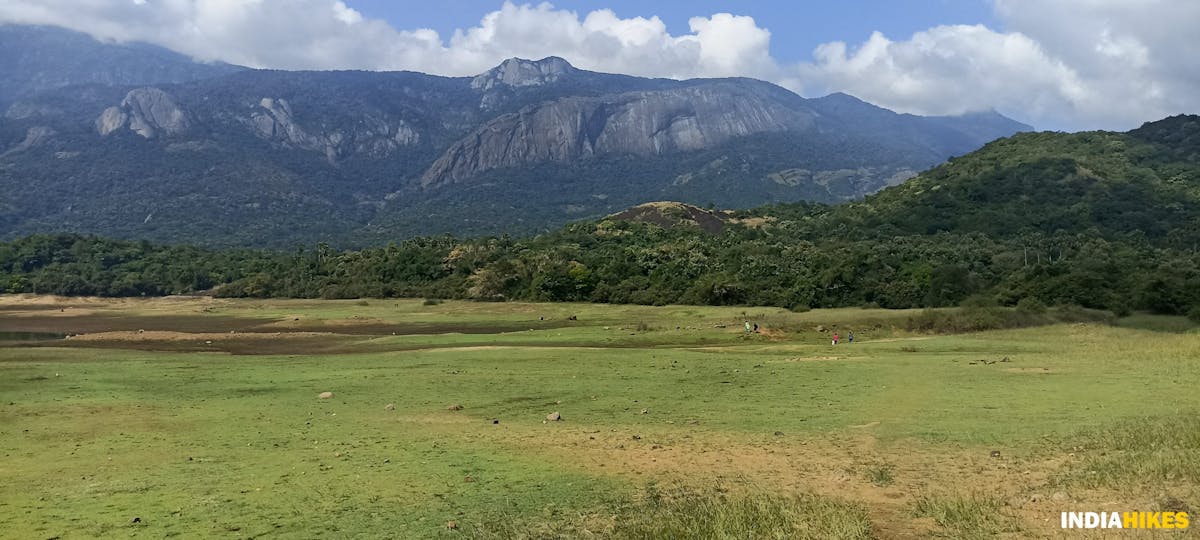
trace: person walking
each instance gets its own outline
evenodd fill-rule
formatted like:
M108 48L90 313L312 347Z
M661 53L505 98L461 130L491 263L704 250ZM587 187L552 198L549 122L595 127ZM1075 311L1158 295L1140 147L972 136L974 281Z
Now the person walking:
M854 341L854 335L852 331L849 331L847 337L848 343L853 343Z
M835 332L832 337L832 345L836 346L837 344L838 346L839 338L840 338L839 334Z

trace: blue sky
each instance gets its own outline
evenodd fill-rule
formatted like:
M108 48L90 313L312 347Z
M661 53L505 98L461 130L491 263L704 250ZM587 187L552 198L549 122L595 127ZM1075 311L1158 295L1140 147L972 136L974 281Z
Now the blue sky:
M927 115L954 115L991 109L1044 130L1127 129L1174 114L1200 112L1200 0L979 0L731 1L560 0L552 5L522 0L255 0L0 0L0 22L56 25L88 33L101 39L155 43L206 61L223 61L257 68L407 70L450 76L474 76L511 57L536 58L559 55L582 69L640 76L679 78L745 76L773 82L808 98L841 91L895 111Z
M621 18L658 16L674 36L688 33L688 20L695 16L726 12L753 17L759 25L771 31L771 54L781 61L796 62L809 59L813 50L820 44L833 41L859 42L866 39L876 30L892 38L904 38L933 26L951 24L983 24L1000 29L989 1L979 0L870 0L848 1L825 0L732 2L711 0L654 2L633 0L591 1L561 0L551 2L555 7L583 14L598 9L611 9ZM385 19L396 28L431 28L446 38L456 30L477 25L485 12L498 8L502 3L473 0L442 0L434 2L421 2L386 0L345 0L346 4L368 17Z

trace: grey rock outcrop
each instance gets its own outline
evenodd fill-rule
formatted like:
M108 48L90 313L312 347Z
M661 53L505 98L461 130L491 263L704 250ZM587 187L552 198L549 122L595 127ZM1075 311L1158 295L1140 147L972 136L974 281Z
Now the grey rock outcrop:
M548 57L541 60L534 61L517 58L510 58L494 68L473 78L471 84L472 89L486 91L503 86L515 87L538 86L555 82L576 69L565 60L558 57Z
M527 107L516 113L502 115L452 145L422 176L422 186L428 186L459 182L489 170L551 161L562 162L603 155L649 156L708 148L740 136L805 128L813 124L812 112L788 107L761 94L756 86L733 82L712 83L668 90L635 92L599 97L572 97Z
M47 126L35 126L28 129L26 133L26 137L19 143L12 148L0 154L0 157L5 157L12 154L23 152L35 147L43 145L52 137L58 133L55 130Z
M291 103L287 99L263 98L259 102L260 109L250 115L249 123L259 137L276 141L285 146L322 152L330 163L334 163L352 153L366 154L375 157L384 157L400 147L418 143L422 137L416 129L402 119L393 120L376 115L367 114L361 117L352 130L333 130L321 132L309 132L297 122Z
M106 108L95 122L96 131L101 135L107 135L125 127L148 139L164 135L176 135L185 132L192 124L190 117L170 95L160 89L152 87L144 87L132 90L126 95L119 106Z
M96 130L102 137L126 126L128 119L128 115L119 107L113 106L105 109L95 122L95 126Z

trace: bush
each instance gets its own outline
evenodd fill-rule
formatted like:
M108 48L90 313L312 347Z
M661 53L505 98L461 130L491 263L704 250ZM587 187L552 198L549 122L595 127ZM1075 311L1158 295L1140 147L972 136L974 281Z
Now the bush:
M434 306L439 305L443 302L439 299L429 298L423 301L422 304L424 306Z
M982 307L977 303L971 306L954 309L927 309L909 318L905 326L910 331L942 334L980 331L995 329L1016 328L1063 323L1076 323L1085 322L1105 324L1112 324L1116 319L1114 314L1107 311L1088 309L1073 305L1057 306L1040 314L1032 313L1027 306L1024 310L1019 307L1015 309L996 306Z
M1036 298L1032 297L1024 297L1016 305L1016 310L1020 313L1031 315L1039 315L1043 314L1047 311L1047 307L1043 302Z
M1196 305L1189 310L1187 314L1188 319L1196 323L1200 323L1200 305Z

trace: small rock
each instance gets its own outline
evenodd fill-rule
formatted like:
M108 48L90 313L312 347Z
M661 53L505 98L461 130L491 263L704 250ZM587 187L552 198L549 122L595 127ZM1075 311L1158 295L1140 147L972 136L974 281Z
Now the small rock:
M448 412L449 411L459 411L463 409L463 406L460 404L452 404L447 407Z
M549 421L559 421L561 420L561 416L559 412L552 412L546 416L546 420Z
M391 411L395 410L395 404L391 403L390 403L386 405L385 406L385 410Z
M327 391L319 394L318 397L320 399L329 399L333 397L333 392Z
M468 483L472 483L476 481L475 480L472 476L468 475L464 477L464 482Z
M1069 496L1064 492L1056 492L1051 495L1050 500L1056 502L1065 502L1069 500Z
M637 440L641 440L642 438L640 435L636 434L635 433L632 437L632 439Z
M641 410L640 414L644 415L649 414L649 410L644 408L644 409Z
M1040 494L1033 494L1028 497L1028 502L1033 503L1037 503L1046 500L1044 496Z
M1001 452L998 450L992 450L990 453L990 457L994 458L998 458L1001 457Z
M498 419L492 419L492 424L495 425L500 423L500 420Z
M784 434L784 432L780 431L775 431L774 434L776 436L783 436Z
M453 520L447 522L447 529L450 530L455 530L459 527L458 526L457 522Z
M132 523L141 523L142 521L143 520L139 517L135 517L132 519Z

